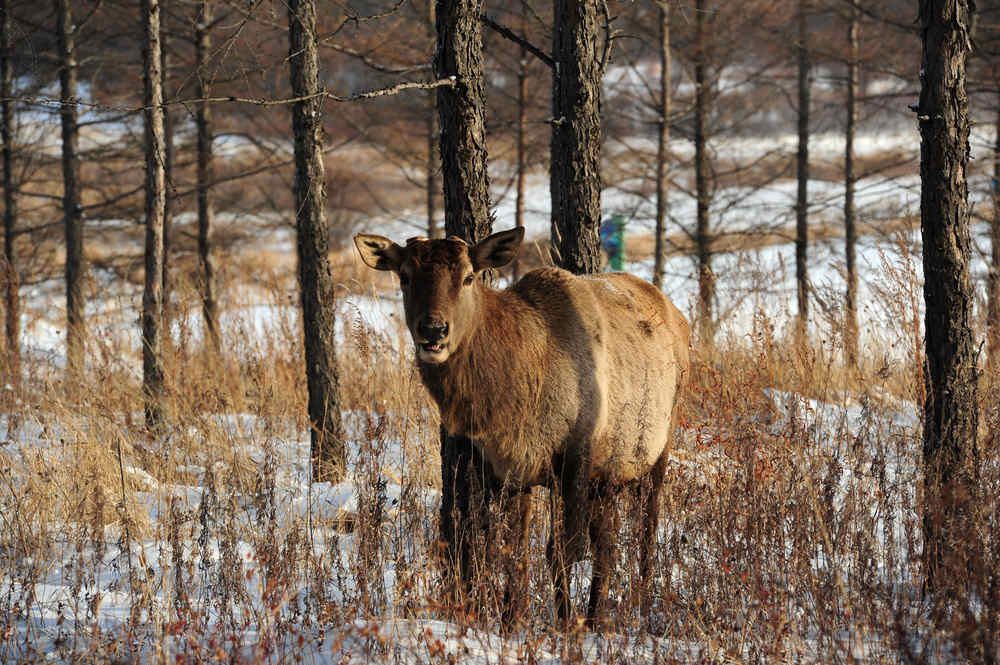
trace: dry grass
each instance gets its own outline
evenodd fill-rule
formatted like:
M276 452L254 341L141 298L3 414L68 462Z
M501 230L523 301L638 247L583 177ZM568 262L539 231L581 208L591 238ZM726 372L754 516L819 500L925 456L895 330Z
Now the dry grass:
M66 383L58 367L32 362L27 380L5 404L11 440L0 452L0 662L41 660L47 652L63 662L287 662L299 654L337 662L353 644L353 658L374 662L483 662L427 633L420 651L403 651L379 631L425 619L449 620L456 631L499 630L505 572L514 569L501 525L479 540L475 605L447 605L437 540L438 450L435 415L414 371L404 330L373 331L351 307L341 313L346 340L339 353L343 405L353 439L349 480L358 491L349 513L331 513L323 504L325 488L303 486L300 445L308 439L293 263L280 252L257 251L231 257L224 272L225 338L221 357L201 347L196 333L197 297L183 278L175 286L175 339L167 360L169 429L155 439L143 432L137 353L128 337L96 334L88 341L89 369L81 383ZM543 650L567 662L635 662L656 656L665 662L932 662L995 647L997 519L998 450L1000 374L988 369L981 384L983 519L970 541L985 543L989 556L973 560L946 605L921 596L918 355L895 364L845 368L830 347L799 348L762 327L740 343L696 350L664 498L651 622L639 617L636 524L631 492L619 504L619 557L606 623L618 637L598 644L580 632L563 633L553 615L544 550L547 529L545 492L535 492L540 513L527 557L532 592L525 623L508 639L527 661ZM345 253L331 255L340 294L382 295L393 285ZM254 323L252 301L292 312L264 328ZM912 315L912 284L899 283L884 294L897 300L902 319ZM107 621L101 604L120 608L119 621ZM908 330L899 330L899 345L915 344Z

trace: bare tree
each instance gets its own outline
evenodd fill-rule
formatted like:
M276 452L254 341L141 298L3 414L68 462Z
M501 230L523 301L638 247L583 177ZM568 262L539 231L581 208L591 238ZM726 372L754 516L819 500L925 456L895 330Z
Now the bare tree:
M667 0L660 0L658 4L660 41L659 47L660 65L660 115L658 125L656 166L656 213L654 237L654 255L653 284L662 289L665 272L666 233L666 224L669 212L668 207L668 154L670 133L671 89L670 17L671 7Z
M83 258L83 217L81 209L79 142L79 126L77 100L77 70L75 36L76 28L74 24L70 0L55 0L60 70L60 111L62 135L63 209L65 244L65 277L67 324L66 339L67 369L70 376L78 377L83 370L84 356L84 332L82 280L84 271Z
M427 231L430 238L437 238L440 234L437 219L437 201L440 194L439 172L440 166L439 149L438 122L436 104L436 93L433 89L426 92L427 106L426 121L427 147L426 184ZM427 24L429 36L433 40L436 29L436 0L428 0L428 19Z
M160 19L161 7L159 0L142 0L144 95L146 184L145 189L145 275L142 318L143 382L146 425L151 430L157 428L164 419L163 391L164 387L162 311L163 307L163 249L165 196L163 102L161 67Z
M553 48L553 112L550 167L552 208L551 239L554 262L575 273L599 272L601 265L599 231L601 211L601 81L604 65L602 45L599 4L596 0L556 0L554 7Z
M969 123L966 87L966 61L971 48L969 32L972 20L972 4L966 0L921 0L919 20L923 46L922 87L917 111L921 134L921 225L923 245L927 398L924 405L924 445L925 499L923 521L925 562L929 581L936 587L967 576L964 569L970 562L957 547L977 537L971 528L977 490L979 454L978 441L977 352L972 329L974 297L969 270L971 248L966 170L969 158Z
M7 369L15 384L20 383L20 318L18 270L15 249L15 231L18 212L17 187L14 180L14 154L13 150L14 132L13 81L11 26L11 17L9 11L9 0L0 0L0 70L0 107L2 114L0 121L0 133L2 140L4 199L4 231L5 247L3 273L5 292L5 317Z
M708 48L706 30L707 13L705 0L696 0L695 17L695 42L694 65L695 91L693 136L695 152L696 226L695 233L695 250L697 255L698 291L697 311L698 319L697 327L702 344L711 344L714 337L714 317L713 312L714 290L714 277L711 266L711 239L709 233L709 207L710 201L707 144L707 121L711 92L707 72Z
M295 201L299 283L304 327L305 365L309 398L308 409L311 426L311 452L314 481L339 482L346 472L346 455L340 411L339 378L335 349L334 292L328 257L328 228L325 215L325 183L322 156L322 114L318 66L316 25L317 9L314 0L292 0L288 5L289 45L289 63L293 97L298 98L291 108L295 159Z
M525 44L520 44L518 53L517 74L517 97L516 148L517 152L516 177L515 226L519 228L524 226L526 173L527 169L527 106L528 52ZM523 34L526 22L525 17L528 10L526 0L521 0L519 4L521 30ZM514 281L518 279L520 271L519 257L515 257L512 267Z
M164 149L163 158L164 180L163 241L163 294L162 298L163 308L164 329L168 335L174 312L172 301L173 282L171 274L172 229L175 197L174 178L174 132L173 115L169 104L163 104ZM161 89L165 102L169 85L170 75L169 70L170 64L168 34L165 15L161 17L160 63Z
M810 97L810 58L807 43L809 36L807 8L807 0L798 0L797 13L797 26L798 30L796 47L798 67L798 110L797 190L796 213L796 272L798 317L796 327L799 342L804 343L807 331L809 294L808 281L808 202Z
M446 233L463 238L471 244L488 237L492 229L487 164L482 39L479 2L475 0L439 0L436 13L437 46L434 59L435 76L439 79L455 77L457 86L439 88L437 93ZM481 471L486 462L468 437L450 436L442 425L441 443L442 499L440 513L441 540L448 545L450 575L457 584L456 593L462 594L472 575L472 526L479 508L473 502L473 495L481 495L481 479L489 476Z
M197 204L198 210L197 243L200 271L200 289L203 319L210 344L217 353L222 350L218 326L218 314L215 293L215 268L211 240L214 212L211 188L214 175L213 168L213 140L211 110L208 102L199 102L196 107L195 121L197 136ZM208 59L211 47L210 25L212 21L212 0L200 0L195 26L195 94L198 99L207 99L210 94L210 76Z
M845 359L850 366L856 366L858 361L858 322L857 301L858 279L856 263L856 247L857 239L855 197L855 186L856 182L854 145L858 118L857 97L859 78L859 38L860 8L853 2L849 10L847 37L848 49L846 84L846 106L844 176L845 189L844 202L845 248L846 279L844 340L845 344Z

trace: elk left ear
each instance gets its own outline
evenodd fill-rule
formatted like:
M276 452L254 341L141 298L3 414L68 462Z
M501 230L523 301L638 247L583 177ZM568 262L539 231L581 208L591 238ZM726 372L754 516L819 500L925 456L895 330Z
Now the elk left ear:
M362 259L368 266L377 270L390 271L397 271L402 261L402 248L385 237L369 234L357 234L354 239Z
M478 272L490 268L498 268L504 266L514 259L524 237L524 227L518 227L513 229L493 234L480 242L470 249L470 257L473 264L474 270Z

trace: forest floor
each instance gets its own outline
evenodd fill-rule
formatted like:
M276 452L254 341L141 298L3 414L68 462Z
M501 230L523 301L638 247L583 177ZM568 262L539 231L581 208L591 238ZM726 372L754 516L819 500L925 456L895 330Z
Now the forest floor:
M61 286L51 281L25 286L23 381L5 386L0 403L0 526L0 662L347 663L960 662L996 621L995 608L975 594L943 624L937 606L921 592L921 524L922 280L912 178L873 179L860 199L865 233L859 246L863 354L857 369L842 363L841 245L837 231L835 182L811 187L817 212L810 254L814 314L808 346L793 344L790 328L795 292L788 204L795 185L786 179L719 191L715 219L734 239L715 256L718 330L715 346L696 344L663 499L651 619L639 617L636 510L629 492L619 499L619 552L602 629L563 628L554 617L544 551L549 526L543 490L527 559L531 591L525 622L511 631L501 626L499 609L510 552L499 531L485 535L476 553L481 572L474 605L445 603L447 582L438 554L439 469L437 416L417 377L394 278L366 269L348 246L331 254L338 291L338 356L349 453L348 476L339 484L311 482L292 234L280 217L254 238L234 234L221 268L223 354L205 348L190 258L181 258L173 291L167 375L169 426L153 437L143 429L138 323L141 294L133 267L115 256L136 251L128 229L105 236L107 263L94 265L88 300L87 372L77 381L64 376ZM633 212L628 271L650 277L648 194L622 189L605 193L608 211ZM681 250L669 257L667 291L685 312L693 312L693 263ZM1000 431L1000 375L985 367L980 389L984 433ZM415 215L378 215L353 226L399 239L415 234ZM547 184L539 174L529 189L529 236L543 239L547 225ZM981 450L983 487L1000 487L997 438L986 435ZM1000 492L983 493L986 531L972 536L994 545ZM970 588L985 589L996 560L965 567ZM587 561L574 567L573 600L581 608L590 570ZM510 198L498 197L497 229L511 226ZM679 198L671 216L687 229L693 208ZM684 230L673 229L674 245L683 248ZM754 240L735 240L741 228Z

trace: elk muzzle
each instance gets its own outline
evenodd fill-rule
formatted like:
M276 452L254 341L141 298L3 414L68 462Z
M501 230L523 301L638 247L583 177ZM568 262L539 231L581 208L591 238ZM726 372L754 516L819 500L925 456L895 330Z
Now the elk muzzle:
M417 324L414 339L417 349L418 358L422 361L432 363L443 363L449 355L448 340L449 326L448 322L436 317L424 317Z

